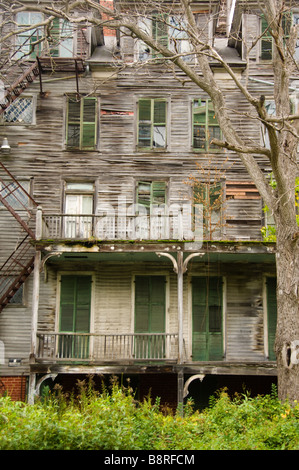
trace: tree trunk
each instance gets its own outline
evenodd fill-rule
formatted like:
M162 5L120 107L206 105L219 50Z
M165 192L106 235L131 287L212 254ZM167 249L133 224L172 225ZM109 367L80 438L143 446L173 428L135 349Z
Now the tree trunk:
M277 224L277 253L276 257L277 269L277 326L275 348L277 360L278 388L279 397L282 401L289 400L292 404L296 399L299 403L299 286L299 265L298 261L299 257L299 244L298 231L296 239L290 230L282 230L278 228L280 224Z

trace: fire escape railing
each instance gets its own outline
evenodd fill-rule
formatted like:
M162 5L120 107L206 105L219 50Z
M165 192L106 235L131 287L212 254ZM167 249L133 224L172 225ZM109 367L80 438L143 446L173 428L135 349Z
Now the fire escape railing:
M0 268L0 312L10 301L34 269L34 249L31 243L35 238L35 233L33 227L35 220L35 210L37 205L30 195L18 181L13 176L5 166L0 161L0 202L10 213L20 225L23 236L21 241Z
M13 84L10 88L6 90L2 99L0 103L0 114L2 114L20 95L34 80L34 79L40 75L40 71L39 66L37 60L27 69L24 72Z

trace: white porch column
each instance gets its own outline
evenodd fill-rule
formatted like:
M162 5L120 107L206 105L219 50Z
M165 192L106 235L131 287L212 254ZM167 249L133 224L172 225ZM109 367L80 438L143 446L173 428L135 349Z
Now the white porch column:
M33 276L33 287L32 310L31 335L31 341L30 362L33 362L36 356L37 336L38 311L39 305L40 276L41 260L41 252L36 250L35 256ZM36 374L31 372L30 373L29 382L28 399L28 403L33 405L34 401L34 396L36 384Z

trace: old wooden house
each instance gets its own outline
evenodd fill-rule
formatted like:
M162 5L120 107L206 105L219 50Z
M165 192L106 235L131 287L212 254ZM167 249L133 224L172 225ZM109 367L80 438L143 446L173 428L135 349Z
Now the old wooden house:
M221 387L242 391L243 384L254 392L265 393L276 380L276 367L273 346L276 316L275 293L275 243L263 241L261 228L272 224L269 215L263 211L263 201L237 155L209 144L212 137L222 137L208 96L180 72L173 70L157 58L151 49L122 31L76 26L59 19L54 20L52 42L37 42L42 26L35 27L44 17L31 11L16 18L17 24L32 24L32 30L16 35L12 54L16 59L25 51L27 60L14 64L11 56L6 77L14 76L14 81L5 79L1 105L0 250L1 277L0 294L0 384L16 398L33 400L43 386L58 383L69 390L77 381L92 375L95 381L117 375L123 383L129 377L140 398L150 392L172 406L188 396L200 402ZM239 3L233 11L229 1L193 1L200 32L216 46L241 78L245 71L244 44L228 35L230 31L242 31L242 40L258 35L263 19L252 10L245 11ZM231 110L232 119L246 137L253 141L267 138L260 122L247 119L248 104L221 67L211 63ZM252 50L248 85L252 93L264 94L271 105L271 49L260 41ZM162 31L153 20L145 25L172 48L171 23ZM181 52L190 52L185 35L175 37ZM258 160L265 172L270 172L267 159ZM297 105L295 78L292 100ZM295 22L299 17L299 11L292 14Z

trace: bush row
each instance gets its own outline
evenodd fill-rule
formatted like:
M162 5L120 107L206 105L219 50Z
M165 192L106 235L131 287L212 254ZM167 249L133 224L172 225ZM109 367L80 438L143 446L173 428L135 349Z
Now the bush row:
M0 450L7 450L185 450L269 450L279 449L292 450L299 449L299 405L290 407L287 403L282 404L278 399L274 389L273 394L251 398L246 394L230 398L226 390L220 391L217 395L211 398L209 407L202 411L194 411L190 400L184 408L184 413L162 412L157 399L153 404L149 396L143 403L136 402L132 389L120 387L116 382L108 389L104 389L99 393L95 392L90 384L82 383L78 396L65 397L58 389L33 405L13 401L8 397L1 397L0 402Z

